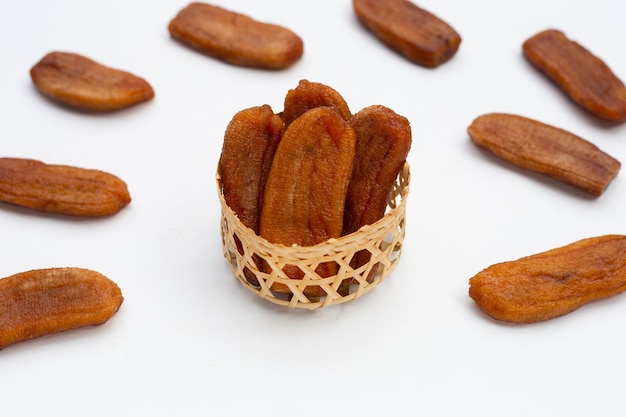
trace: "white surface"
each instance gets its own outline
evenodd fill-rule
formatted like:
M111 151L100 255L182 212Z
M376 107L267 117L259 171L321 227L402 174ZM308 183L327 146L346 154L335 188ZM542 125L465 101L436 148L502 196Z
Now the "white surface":
M591 304L563 318L527 326L502 325L481 314L467 294L469 278L493 263L519 258L584 238L609 233L626 233L626 180L622 171L600 198L594 200L569 187L510 167L473 147L465 130L477 115L494 111L512 112L556 125L586 138L620 161L626 161L626 125L611 126L583 113L523 59L520 46L526 38L548 27L560 28L601 57L622 79L626 78L623 19L626 5L612 0L444 1L425 0L417 3L450 23L464 39L454 59L433 71L415 66L389 50L357 24L350 1L320 0L310 2L233 0L214 3L295 30L305 41L305 56L289 71L270 72L233 67L194 52L170 40L166 24L187 2L169 0L39 1L2 3L0 7L0 154L110 171L127 181L134 201L116 217L98 220L74 220L0 205L0 277L35 268L75 266L98 270L120 284L126 299L121 309L106 325L39 339L0 350L0 412L3 416L272 415L585 416L622 415L626 378L625 295ZM382 104L411 119L414 141L409 160L413 169L405 248L397 270L373 292L351 303L312 312L287 310L254 297L235 280L221 254L214 174L225 127L237 110L266 103L280 112L285 93L303 78L328 84L342 93L354 112L370 104ZM146 78L157 91L154 101L114 114L92 115L70 111L41 98L29 78L29 68L52 49L75 52Z

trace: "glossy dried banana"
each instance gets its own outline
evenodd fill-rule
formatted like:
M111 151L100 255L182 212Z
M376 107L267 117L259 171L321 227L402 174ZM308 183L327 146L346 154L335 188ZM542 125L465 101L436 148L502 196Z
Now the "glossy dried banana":
M313 82L304 79L299 81L298 86L294 89L289 90L284 101L284 109L281 114L286 126L309 110L318 107L335 107L344 120L350 120L352 115L348 105L344 98L333 88L321 83Z
M607 235L581 240L565 246L512 261L495 264L482 271L470 279L469 295L485 313L497 320L518 323L529 323L547 320L567 314L590 302L617 294L626 290L626 236L618 235Z
M414 63L431 68L436 67L451 59L456 53L461 43L461 37L450 25L435 15L407 0L353 0L353 8L360 21L376 36L387 45Z
M79 268L52 268L28 271L0 279L0 349L14 344L46 335L105 323L117 312L123 301L121 290L114 282L98 272Z
M594 196L600 196L619 171L621 165L619 161L602 151L595 145L567 131L532 119L510 114L494 113L480 116L474 120L467 130L473 143L522 168L537 172L576 187Z
M595 115L603 119L614 122L626 122L626 88L624 84L613 72L607 64L580 44L567 38L565 34L559 30L549 29L536 34L524 42L522 48L525 57L535 66L554 82L575 102L583 108Z
M143 79L128 72L105 66L79 54L63 52L53 52L48 54L32 67L30 72L32 80L37 89L49 98L66 105L85 110L103 112L119 110L146 101L151 100L154 96L154 91L150 84Z
M264 105L243 110L237 113L232 119L225 132L222 150L218 166L218 171L222 181L224 198L229 207L233 210L243 224L259 234L259 221L266 181L274 156L277 147L283 135L284 125L281 118L273 113L270 105Z
M277 70L285 69L295 64L303 56L303 40L292 31L284 27L255 20L248 16L206 3L193 2L181 10L169 24L168 29L173 38L207 55L234 65Z
M103 171L63 165L57 165L47 164L37 160L18 158L0 158L0 202L16 205L43 212L85 217L97 217L114 215L130 203L131 199L126 183L112 174Z
M271 242L286 245L311 246L341 236L346 193L352 172L355 152L356 140L354 131L334 107L317 107L306 112L289 126L285 132L275 154L266 185L260 224L260 235ZM337 267L333 262L319 265L316 272L321 276L329 276L336 273ZM295 266L287 266L283 269L290 278L301 279L304 273ZM318 295L326 295L320 287L307 288L312 292L318 291Z
M406 161L412 142L411 128L408 119L381 105L374 105L365 108L355 114L350 123L356 134L357 141L354 168L347 194L344 218L343 235L355 232L364 225L371 224L383 217L387 206L388 199L396 180Z

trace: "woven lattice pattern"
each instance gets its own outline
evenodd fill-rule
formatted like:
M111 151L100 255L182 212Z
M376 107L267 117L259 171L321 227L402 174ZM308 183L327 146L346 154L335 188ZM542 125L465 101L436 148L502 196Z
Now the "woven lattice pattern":
M222 209L221 232L224 255L237 279L247 288L270 302L294 308L314 309L352 300L368 292L381 282L395 267L400 258L405 232L406 199L409 191L410 170L407 162L397 180L388 202L388 209L384 217L372 225L365 226L354 233L313 246L306 247L277 245L267 241L242 224L224 201L219 174L216 179ZM316 273L316 268L323 263L336 263L337 274L323 278ZM303 279L291 279L284 273L285 265L293 271L295 265L303 274ZM370 252L369 262L359 266L355 262L355 253Z

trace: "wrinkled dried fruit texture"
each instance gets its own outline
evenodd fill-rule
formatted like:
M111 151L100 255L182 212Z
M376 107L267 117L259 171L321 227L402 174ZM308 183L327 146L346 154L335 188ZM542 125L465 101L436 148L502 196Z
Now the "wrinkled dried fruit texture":
M432 68L436 67L452 58L460 47L461 37L450 25L431 13L406 0L353 0L353 8L358 18L373 34L390 47L411 61L419 65Z
M171 36L182 43L212 57L234 65L278 70L287 68L295 64L301 57L303 53L303 43L300 37L289 29L276 25L257 21L247 16L215 6L203 3L191 3L179 12L177 16L170 22L168 28Z
M98 272L77 268L52 268L23 272L0 280L0 349L16 343L46 335L93 325L103 324L117 312L123 301L122 292L116 284Z
M224 198L229 207L233 210L243 224L259 234L259 220L262 204L265 184L274 156L277 147L283 134L284 126L282 119L273 112L270 106L263 105L238 112L233 118L226 129L218 170L222 180Z
M581 240L562 247L516 260L497 264L491 266L470 279L469 295L485 313L498 320L517 323L529 323L547 320L567 314L592 301L608 297L626 290L626 236L616 235L608 235Z
M261 214L260 235L270 242L287 245L311 246L341 236L346 194L352 171L355 153L356 138L353 130L335 108L327 107L319 107L308 111L290 125L285 132L276 152L266 185L264 202ZM315 271L321 276L330 276L337 272L337 266L333 263L323 263ZM304 274L295 266L285 266L284 272L291 278L300 279ZM309 293L325 294L321 287L311 287ZM273 288L279 292L281 288Z
M346 204L343 221L343 235L355 232L365 225L374 223L384 216L390 194L397 177L404 165L411 146L411 127L407 119L384 106L374 105L365 108L355 114L350 123L356 135L357 141L352 176L346 197ZM368 263L371 257L371 252L364 250L355 254L351 262L352 268L357 268Z
M59 52L53 52L48 54L39 62L31 68L30 74L34 84L43 94L56 101L77 108L92 111L112 111L122 109L138 103L152 99L154 95L153 89L145 80L130 73L105 66L78 54Z
M393 188L395 181L405 162L411 146L412 140L410 123L406 118L383 106L375 105L364 108L355 115L350 122L355 132L357 141L354 168L347 194L343 233L348 234L356 231L364 225L371 224L383 217L386 209L389 196Z
M375 105L364 108L355 114L350 123L355 132L357 140L354 167L346 198L344 217L343 234L346 235L357 231L360 227L374 223L383 217L387 206L388 199L396 180L405 162L411 146L412 138L410 123L406 118L383 106ZM353 265L358 267L368 262L371 256L368 251L358 252L354 259Z
M306 80L300 80L298 86L294 89L289 90L284 101L284 109L281 115L287 127L290 124L308 110L319 107L335 107L344 120L348 121L352 116L351 112L347 103L343 97L334 89L321 83L313 82Z
M273 160L274 154L283 134L284 126L282 119L273 112L270 106L263 105L238 112L233 118L226 129L221 156L218 165L218 172L222 180L224 200L244 225L259 235L259 222L266 180ZM258 280L250 270L246 268L244 272L249 282L253 285L258 286ZM238 253L243 254L243 249L240 239L235 236Z
M579 44L567 38L563 32L551 29L539 33L525 41L522 48L526 58L556 84L576 103L598 117L615 122L626 122L626 88L622 82L603 61Z
M596 197L601 195L620 169L620 163L591 143L567 131L530 119L515 115L494 113L483 115L475 119L468 129L469 136L475 144L520 167L543 174L555 179L574 186Z
M11 158L0 158L0 202L16 205L43 212L55 213L83 217L97 217L113 215L130 203L131 199L125 182L111 174L101 171L62 165L51 165L31 159Z

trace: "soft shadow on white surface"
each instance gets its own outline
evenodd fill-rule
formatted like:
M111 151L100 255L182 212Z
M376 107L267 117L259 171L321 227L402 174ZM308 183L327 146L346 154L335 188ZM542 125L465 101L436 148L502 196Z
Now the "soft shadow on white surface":
M521 326L496 323L477 309L467 294L469 279L485 267L602 234L626 232L626 185L621 172L600 198L589 198L575 189L514 167L474 147L465 131L475 117L488 112L512 112L549 123L584 137L619 160L626 161L626 126L605 124L582 112L521 57L521 42L542 29L556 26L604 59L622 80L626 78L626 56L623 51L625 5L607 0L565 2L549 0L511 3L490 0L417 3L455 26L464 40L453 60L436 69L419 68L383 46L356 21L349 1L290 2L238 0L216 4L294 29L305 40L305 57L291 69L279 72L239 68L208 58L169 39L167 23L187 3L179 1L110 1L99 4L71 0L49 1L3 3L0 7L0 43L4 52L0 75L0 154L110 171L128 182L133 202L118 215L107 219L76 220L0 205L0 277L44 267L77 266L98 270L120 285L126 299L119 312L105 325L23 343L0 351L0 408L5 416L212 415L347 415L438 416L619 415L626 386L626 334L622 331L626 305L623 295L591 304L567 316L547 322ZM237 111L264 103L281 112L285 94L303 78L331 85L342 94L354 112L374 103L387 106L411 120L414 138L409 160L412 175L404 250L398 268L376 289L354 302L313 312L288 310L258 299L239 284L223 259L219 231L219 204L214 179L225 127ZM52 103L33 89L28 72L32 65L52 50L72 51L143 77L155 87L155 100L117 113L97 115L74 111Z

